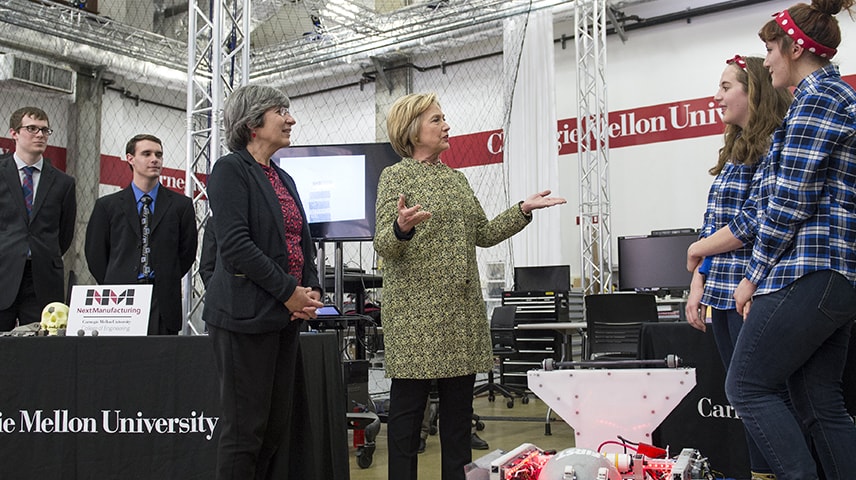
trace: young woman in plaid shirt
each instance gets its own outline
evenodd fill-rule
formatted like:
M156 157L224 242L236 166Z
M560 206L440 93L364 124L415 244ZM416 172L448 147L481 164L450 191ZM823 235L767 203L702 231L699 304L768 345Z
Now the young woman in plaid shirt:
M773 87L763 58L735 56L727 61L714 100L722 110L722 117L725 124L724 146L720 149L718 163L709 171L715 178L710 188L700 241L690 247L692 252L704 252L705 261L695 269L686 308L687 321L695 328L706 331L704 307L711 306L711 326L724 367L728 369L743 319L736 309L733 294L744 274L750 258L757 225L754 210L744 207L750 196L753 179L770 146L770 135L780 124L793 98L787 89ZM747 443L753 480L768 478L773 474L759 449L747 433ZM724 250L710 250L717 245L712 237L721 228L733 240L724 246Z
M804 428L810 435L826 479L852 478L852 463L856 456L856 426L845 410L841 379L847 354L847 346L856 315L856 123L856 91L842 80L837 67L829 63L842 39L834 14L853 8L854 0L814 0L811 5L799 4L775 15L758 33L767 46L766 64L775 87L796 86L795 99L780 128L775 131L757 196L758 232L746 274L735 292L736 308L746 319L735 349L726 382L726 393L778 479L817 479L817 468L804 436ZM796 419L778 393L786 385L796 413Z

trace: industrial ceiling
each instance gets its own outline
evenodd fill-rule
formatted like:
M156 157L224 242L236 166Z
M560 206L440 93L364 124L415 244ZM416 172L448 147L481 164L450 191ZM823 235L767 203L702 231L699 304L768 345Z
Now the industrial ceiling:
M427 50L457 48L484 38L502 35L502 19L549 7L557 21L571 17L574 2L562 0L429 0L406 2L387 0L251 0L252 76L262 76L326 64L331 60L356 61L391 53L413 55ZM140 7L143 2L100 0L98 15L65 3L45 0L0 0L0 46L67 63L75 68L134 72L138 74L170 77L170 81L180 83L186 74L188 53L187 28L188 3L180 0L155 0ZM609 3L612 28L619 34L634 28L762 3L769 0L614 0Z

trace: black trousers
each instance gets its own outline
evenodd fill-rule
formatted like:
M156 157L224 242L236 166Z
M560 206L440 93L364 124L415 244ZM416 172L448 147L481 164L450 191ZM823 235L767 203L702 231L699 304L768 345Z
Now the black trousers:
M398 480L417 480L417 453L426 403L430 392L432 379L405 379L393 378L391 383L390 400L390 408L387 425L389 452L388 478ZM473 391L475 375L436 379L439 393L439 432L441 447L441 480L465 480L464 467L472 461L471 436Z
M4 310L0 310L0 331L10 331L20 325L25 325L41 321L41 315L45 305L37 300L35 290L31 262L28 260L25 265L20 286L16 298L10 307Z
M209 334L213 342L220 382L220 393L222 410L219 425L221 431L218 447L216 480L261 480L271 478L271 462L278 449L290 452L289 444L293 436L294 415L300 415L300 408L306 405L299 341L298 322L293 322L286 328L276 332L260 334L244 334L222 329L209 325ZM302 459L297 455L287 460L289 464L299 463Z

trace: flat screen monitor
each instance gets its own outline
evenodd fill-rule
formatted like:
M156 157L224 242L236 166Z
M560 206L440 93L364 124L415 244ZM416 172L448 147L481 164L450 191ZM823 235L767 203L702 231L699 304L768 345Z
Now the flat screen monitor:
M570 291L570 265L556 265L554 266L536 266L514 267L514 291L523 291L566 292Z
M666 235L628 236L618 238L618 255L619 289L626 291L657 291L662 290L677 291L688 290L691 282L692 274L686 270L686 255L689 245L698 239L698 233Z
M294 178L303 207L307 215L312 237L317 240L330 241L371 241L375 233L375 206L378 182L382 169L401 160L388 143L365 144L352 144L290 147L278 150L273 157L284 170Z

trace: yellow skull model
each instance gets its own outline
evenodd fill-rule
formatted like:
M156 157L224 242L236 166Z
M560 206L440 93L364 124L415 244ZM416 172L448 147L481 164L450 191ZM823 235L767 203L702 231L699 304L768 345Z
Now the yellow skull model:
M48 331L48 335L57 335L58 329L64 329L67 327L69 307L61 302L55 302L47 304L43 310L40 324L42 330Z

